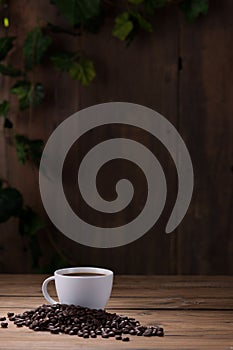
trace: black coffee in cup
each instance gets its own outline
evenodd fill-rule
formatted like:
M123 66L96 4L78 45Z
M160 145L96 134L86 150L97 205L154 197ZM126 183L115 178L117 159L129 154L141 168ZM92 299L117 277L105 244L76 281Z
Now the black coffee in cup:
M101 276L105 276L105 274L96 273L86 272L74 272L70 273L66 273L62 274L64 276L75 277L79 276L84 277Z
M113 281L113 272L107 269L95 267L71 267L57 270L54 272L54 276L51 276L45 279L42 285L42 291L44 296L49 303L54 304L58 303L48 294L47 286L50 281L55 280L55 286L58 298L60 304L76 305L96 309L103 309L106 305L111 293Z

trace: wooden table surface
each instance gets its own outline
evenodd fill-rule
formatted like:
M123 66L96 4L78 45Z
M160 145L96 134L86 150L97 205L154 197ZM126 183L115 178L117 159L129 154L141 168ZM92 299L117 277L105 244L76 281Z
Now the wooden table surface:
M143 325L163 325L165 332L164 338L154 337L149 338L145 337L130 336L130 342L126 343L109 338L83 339L76 336L71 336L63 334L53 335L47 332L35 332L25 327L19 329L11 322L8 329L0 328L0 349L9 350L66 349L72 350L81 349L95 349L99 348L112 349L200 349L233 350L233 277L229 276L122 276L116 276L111 297L107 305L107 311L131 316L137 318ZM41 292L41 284L46 276L40 275L0 275L0 316L4 316L9 311L19 313L46 303ZM51 286L52 295L54 294L53 286Z

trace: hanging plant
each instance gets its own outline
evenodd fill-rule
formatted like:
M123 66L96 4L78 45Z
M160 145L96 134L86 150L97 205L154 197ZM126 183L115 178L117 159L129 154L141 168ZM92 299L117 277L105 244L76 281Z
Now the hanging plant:
M53 45L52 33L57 35L61 34L76 37L82 36L87 31L98 35L98 31L104 23L104 18L113 11L115 17L112 22L112 33L113 37L129 45L136 37L138 33L144 32L150 35L153 31L152 21L154 14L162 8L176 2L188 21L193 21L201 15L207 14L209 5L208 0L184 0L180 1L170 0L129 0L125 1L101 0L52 0L50 1L59 12L64 15L69 24L70 28L63 28L50 22L43 28L36 26L28 32L21 48L21 53L24 64L23 70L5 61L17 41L17 37L7 35L0 38L0 74L10 77L12 83L9 92L17 97L19 110L21 113L32 112L32 108L37 108L43 101L46 92L42 82L36 82L32 78L34 69L39 65L50 62L51 68L66 73L74 80L85 86L89 86L98 75L95 70L94 62L83 49L69 52L60 48L59 53ZM3 186L3 181L0 181L0 223L7 221L12 217L18 218L20 234L28 238L28 243L32 252L33 269L37 272L49 272L49 267L53 270L65 260L61 252L55 253L52 258L47 270L41 270L38 265L41 252L38 240L38 232L45 226L38 215L29 207L25 205L22 194L15 188L8 186ZM43 144L42 140L34 140L17 132L9 116L11 109L10 102L5 99L0 101L0 116L4 121L2 126L6 129L12 129L12 143L15 147L18 160L23 165L30 162L39 167ZM2 21L6 31L9 27L9 18L5 16ZM0 6L4 5L6 1L0 0Z

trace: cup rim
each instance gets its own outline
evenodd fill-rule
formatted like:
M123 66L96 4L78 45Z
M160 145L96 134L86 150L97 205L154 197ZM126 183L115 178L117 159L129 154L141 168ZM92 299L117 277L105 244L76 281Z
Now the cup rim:
M113 275L113 271L108 269L97 267L68 267L70 268L65 268L59 269L54 272L54 276L59 276L65 278L83 278L87 279L94 278L104 278L108 276L112 276ZM88 273L86 272L99 273L104 275L98 276L91 275L89 276L65 276L64 274L74 273L75 272L79 272Z

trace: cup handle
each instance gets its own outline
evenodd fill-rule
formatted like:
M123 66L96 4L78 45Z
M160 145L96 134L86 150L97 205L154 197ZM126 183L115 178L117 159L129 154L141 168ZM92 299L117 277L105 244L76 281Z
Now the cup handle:
M53 298L52 299L48 293L47 288L48 283L53 280L55 280L55 278L56 277L52 276L44 280L44 281L42 285L42 292L46 300L51 304L57 304L57 300L56 302Z

